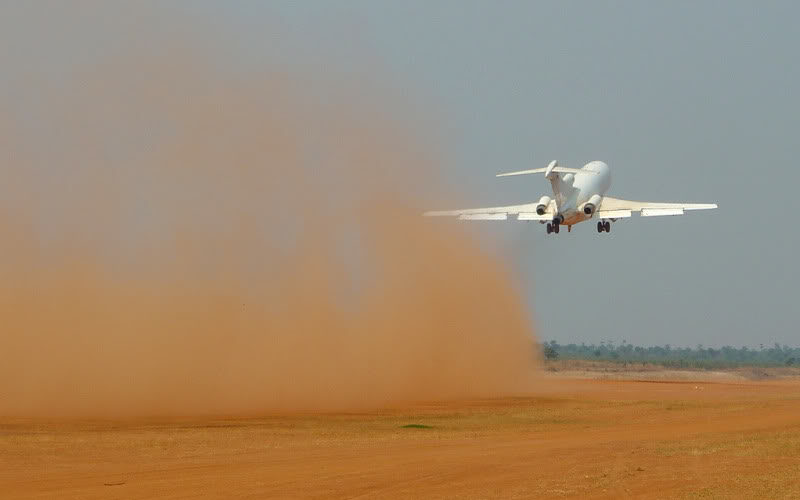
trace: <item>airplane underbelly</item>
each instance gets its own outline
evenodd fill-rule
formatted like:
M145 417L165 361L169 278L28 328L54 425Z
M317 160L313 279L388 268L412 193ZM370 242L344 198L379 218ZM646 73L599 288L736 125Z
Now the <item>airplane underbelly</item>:
M571 210L566 212L562 213L564 220L561 224L568 225L573 225L583 221L587 219L586 215L579 211L575 210Z

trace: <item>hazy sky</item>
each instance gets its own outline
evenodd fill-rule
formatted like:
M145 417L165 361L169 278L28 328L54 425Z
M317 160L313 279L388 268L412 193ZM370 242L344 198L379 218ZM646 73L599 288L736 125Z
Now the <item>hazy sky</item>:
M796 258L799 237L792 211L799 207L800 170L795 162L800 118L800 67L798 60L800 6L794 2L252 2L172 4L192 18L221 28L245 48L243 58L288 55L284 43L332 71L353 64L349 56L367 54L390 75L393 86L434 109L435 123L427 124L444 138L452 183L475 207L537 200L550 186L538 176L494 179L497 172L544 166L553 159L573 168L599 158L612 167L611 196L651 201L718 202L721 209L679 217L633 218L615 224L610 235L598 234L590 223L576 226L573 232L547 237L542 225L530 223L474 223L482 240L509 259L534 314L540 337L565 342L627 341L638 344L709 345L800 344L796 306L800 264Z
M269 45L262 16L273 18L322 61L345 61L352 46L365 47L392 73L396 85L431 101L439 111L453 161L451 181L469 191L476 207L535 200L550 187L542 177L494 179L496 172L543 166L553 159L574 167L599 158L611 165L614 178L610 194L624 198L657 201L719 202L719 211L650 219L633 218L616 224L610 235L598 235L590 224L575 227L575 232L548 238L540 224L478 223L480 236L511 256L542 338L568 342L628 341L639 344L705 345L778 343L799 344L800 334L795 310L800 264L795 256L800 241L793 217L800 174L796 164L800 111L800 65L797 57L800 35L795 25L800 9L795 2L331 2L249 3L214 12L240 28L243 37Z
M451 2L295 2L263 8L258 2L231 8L230 19L257 40L260 15L272 15L324 60L343 60L352 45L366 46L394 74L396 84L433 101L441 112L453 161L452 183L462 183L479 206L534 200L550 188L540 176L494 179L495 172L543 166L553 158L575 168L597 158L611 164L614 179L610 194L624 198L657 201L719 202L720 210L683 216L620 221L609 235L599 235L590 224L575 227L575 232L547 238L542 225L515 223L479 223L481 236L514 255L514 266L533 309L541 337L566 342L628 341L641 344L708 345L800 342L796 310L800 264L796 257L800 237L791 213L799 203L798 133L800 129L798 4L794 2Z

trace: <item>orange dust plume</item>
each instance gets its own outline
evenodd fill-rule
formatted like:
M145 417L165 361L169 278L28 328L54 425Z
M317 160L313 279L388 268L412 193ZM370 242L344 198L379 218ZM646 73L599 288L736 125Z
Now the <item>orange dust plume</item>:
M273 64L255 71L215 59L211 52L193 50L190 37L177 43L165 36L156 44L121 44L58 75L31 76L0 102L0 150L3 174L0 188L0 353L0 415L102 416L237 414L274 411L364 409L422 400L506 394L527 390L535 364L531 321L505 263L485 251L457 225L420 217L422 211L441 204L447 193L435 179L443 161L405 111L381 104L380 91L326 82L324 73Z

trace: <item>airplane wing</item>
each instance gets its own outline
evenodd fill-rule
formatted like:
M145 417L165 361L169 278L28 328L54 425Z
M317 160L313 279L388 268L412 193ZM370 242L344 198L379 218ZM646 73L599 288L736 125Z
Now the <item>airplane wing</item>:
M517 220L552 220L555 212L554 202L551 202L544 214L540 215L536 213L537 203L533 203L507 206L438 211L430 211L423 214L426 216L455 216L462 220L507 220L509 216L517 215Z
M641 212L642 217L651 216L683 215L686 210L699 210L714 209L718 208L717 204L674 203L644 202L618 199L606 196L602 200L599 210L595 213L595 217L611 219L630 217L632 212Z

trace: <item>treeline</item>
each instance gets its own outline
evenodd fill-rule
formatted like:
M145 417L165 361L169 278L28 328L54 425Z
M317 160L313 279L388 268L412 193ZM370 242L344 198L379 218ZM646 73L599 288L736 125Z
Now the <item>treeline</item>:
M562 359L595 360L625 363L650 363L663 365L668 367L691 368L713 368L747 366L800 366L800 347L791 347L776 343L770 347L762 345L756 348L726 346L719 348L706 347L699 345L693 348L687 347L674 347L670 345L645 347L632 345L624 341L619 346L612 342L602 342L598 345L583 343L579 345L574 343L562 345L553 340L540 345L546 359Z

